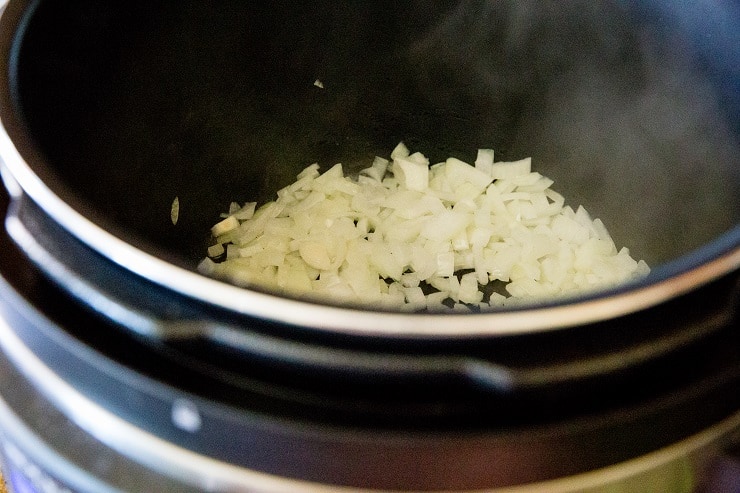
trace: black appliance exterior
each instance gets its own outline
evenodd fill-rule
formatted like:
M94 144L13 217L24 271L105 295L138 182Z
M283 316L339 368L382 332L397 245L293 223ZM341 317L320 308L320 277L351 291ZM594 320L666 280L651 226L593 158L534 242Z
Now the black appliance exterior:
M561 381L531 388L491 386L491 379L449 378L431 370L425 379L421 363L412 377L373 367L371 375L343 367L315 367L316 377L299 362L246 355L211 341L176 341L137 335L87 308L42 272L54 273L53 265L42 269L30 262L32 247L21 252L6 234L3 238L2 341L2 417L6 460L31 470L40 449L55 450L70 462L52 460L41 469L67 483L72 490L95 491L102 485L131 490L152 486L163 492L242 487L268 491L307 489L467 490L545 484L579 478L572 484L597 485L608 477L596 473L628 463L615 475L640 480L640 469L689 482L737 431L740 372L736 313L728 309L691 325L688 312L667 331L678 335L688 326L696 335L657 357L611 374L561 376ZM35 241L70 248L76 242L27 200L16 196L5 222L23 244L22 229L32 230ZM707 286L702 295L676 300L670 312L689 302L733 307L738 275L730 275ZM356 341L313 341L284 335L285 342L298 343L306 352L353 351L361 361L369 351ZM425 361L438 350L400 343L394 352L386 350L387 361ZM575 353L550 364L551 372L585 363L598 352ZM619 329L619 321L609 327L586 327L595 336ZM518 361L520 369L543 365L533 354L532 361ZM420 383L421 390L402 398L397 393ZM224 314L209 313L212 323L223 323ZM665 315L634 318L665 322ZM472 352L471 347L458 346L457 353ZM576 330L571 336L587 340ZM442 393L451 399L429 397ZM614 347L617 358L624 348ZM700 455L699 467L691 456Z

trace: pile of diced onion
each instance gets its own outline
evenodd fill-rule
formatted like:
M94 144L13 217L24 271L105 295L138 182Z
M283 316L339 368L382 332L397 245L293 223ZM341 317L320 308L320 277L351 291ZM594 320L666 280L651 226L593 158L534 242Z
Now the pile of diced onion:
M553 181L531 170L531 158L510 162L494 162L492 149L481 149L473 166L455 158L431 166L423 153L411 153L402 142L391 152L391 161L378 157L354 179L344 175L341 163L321 173L317 163L305 168L294 183L277 192L277 199L258 208L256 203L232 204L229 213L211 229L215 241L198 270L241 286L256 286L294 297L412 311L477 310L611 286L649 273L646 262L633 260L627 248L617 249L602 221L591 218L583 206L574 211L560 194L550 189Z

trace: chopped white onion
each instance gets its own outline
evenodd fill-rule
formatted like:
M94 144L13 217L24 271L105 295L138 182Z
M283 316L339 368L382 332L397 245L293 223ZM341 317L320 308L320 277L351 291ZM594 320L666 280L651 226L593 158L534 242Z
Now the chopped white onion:
M647 263L634 260L626 247L618 250L602 221L592 218L584 208L566 206L564 197L550 188L554 181L531 170L531 159L493 163L493 149L480 149L474 166L453 157L430 167L427 157L399 143L391 154L391 161L378 157L354 179L345 176L340 163L321 173L317 162L297 174L296 181L278 191L276 200L257 208L257 203L231 204L225 217L210 229L215 241L199 266L200 272L244 286L258 285L290 295L398 309L437 311L504 307L523 299L538 299L603 287L649 274ZM504 291L488 289L492 282L501 283Z

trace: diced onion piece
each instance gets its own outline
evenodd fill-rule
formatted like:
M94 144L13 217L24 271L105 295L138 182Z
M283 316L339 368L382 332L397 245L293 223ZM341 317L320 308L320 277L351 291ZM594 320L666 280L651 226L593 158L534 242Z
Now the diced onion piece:
M307 241L302 243L299 249L299 254L306 264L318 270L328 270L332 263L325 245L319 242L311 241Z
M529 173L531 172L531 158L528 157L521 160L510 162L499 162L492 165L491 175L493 179L505 179Z
M478 169L484 173L488 176L492 176L493 165L494 161L494 149L479 149L477 153L477 157L474 164L476 169Z
M337 179L343 178L343 168L341 163L337 163L331 168L319 176L314 179L314 190L319 190L323 187L326 187L328 184Z
M232 214L231 215L237 219L241 221L247 220L252 218L256 210L257 202L249 202L239 209Z
M426 306L427 310L434 312L447 309L443 302L449 298L449 293L445 291L438 291L426 295Z
M178 221L179 217L180 206L179 201L179 197L175 197L172 203L171 208L171 221L173 225L176 225Z
M230 216L225 219L219 222L211 228L211 233L214 237L218 237L235 229L239 227L240 223L234 216Z
M220 256L225 253L225 251L223 245L219 243L218 243L208 247L208 257L213 258L215 258Z
M204 275L211 276L215 275L217 270L220 265L213 261L209 256L200 261L197 267L198 272L202 273Z
M570 218L565 215L559 215L552 220L552 230L562 240L577 244L582 244L588 239L589 235L588 230L575 220Z
M472 184L482 192L493 180L491 175L456 158L449 158L446 162L445 171L445 175L447 179L454 187L466 182Z
M483 297L483 293L479 290L477 277L476 274L471 272L463 275L460 279L460 285L458 293L458 298L460 302L472 304L480 302Z
M428 189L429 173L429 168L426 164L402 157L398 157L393 159L393 164L392 168L394 176L403 187L409 190L422 191Z
M360 170L360 174L367 176L379 182L381 182L386 173L388 167L389 161L380 157L376 156L374 159L372 166L361 171Z
M423 154L419 152L414 152L416 153L410 154L407 159L416 163L421 164L427 167L429 166L429 161Z
M390 155L392 161L396 159L408 157L410 153L409 150L403 142L399 142L399 143L393 150Z
M453 277L454 271L455 261L455 257L453 252L442 252L437 254L436 263L437 261L437 266L436 275L440 277L447 277L445 278Z
M470 215L458 213L450 210L446 210L430 218L420 233L424 237L431 240L440 241L450 241L467 227L467 223L470 219Z
M319 174L320 165L317 163L313 163L302 170L297 176L297 180L301 181L300 180L306 177L316 178Z

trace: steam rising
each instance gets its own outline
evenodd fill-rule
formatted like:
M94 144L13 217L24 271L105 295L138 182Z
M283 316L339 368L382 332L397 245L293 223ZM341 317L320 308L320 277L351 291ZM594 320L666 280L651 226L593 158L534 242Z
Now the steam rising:
M686 252L711 239L714 233L732 228L740 219L738 197L740 143L731 126L738 125L737 107L727 86L740 81L737 33L728 19L740 20L737 8L728 3L706 1L686 10L672 2L558 2L465 0L457 4L442 21L431 28L410 50L410 58L422 69L422 89L435 100L449 99L462 108L478 103L484 110L472 138L478 141L494 141L506 128L509 147L496 143L511 159L532 154L572 199L590 206L596 215L604 216L617 241L624 241L639 255L646 253L653 262L667 260L679 248Z

